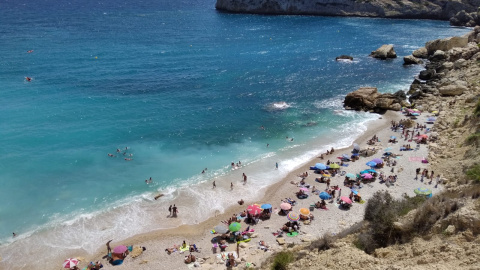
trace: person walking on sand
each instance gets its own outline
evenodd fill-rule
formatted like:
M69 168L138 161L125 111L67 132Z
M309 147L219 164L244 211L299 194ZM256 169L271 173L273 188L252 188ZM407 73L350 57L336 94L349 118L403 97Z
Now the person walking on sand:
M233 182L231 182L231 190L233 190Z
M169 216L172 216L172 205L170 205L168 209L169 211Z
M243 178L244 186L247 182L247 175L246 177L245 173L243 173Z
M216 185L214 180L213 183L213 188L216 188Z
M277 161L275 167L276 165L276 169L278 169L278 163Z

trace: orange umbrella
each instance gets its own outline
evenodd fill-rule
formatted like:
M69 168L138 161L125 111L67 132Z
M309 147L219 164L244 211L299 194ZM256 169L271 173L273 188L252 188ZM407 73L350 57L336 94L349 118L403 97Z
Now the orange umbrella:
M306 208L302 208L299 210L300 214L301 214L305 216L308 216L310 214L310 210Z

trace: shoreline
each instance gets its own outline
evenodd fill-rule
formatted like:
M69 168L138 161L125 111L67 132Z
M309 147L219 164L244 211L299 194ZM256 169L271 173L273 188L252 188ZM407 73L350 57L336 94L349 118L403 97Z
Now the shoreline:
M205 221L194 225L182 225L176 228L160 230L136 235L120 242L113 241L114 245L121 244L132 244L146 247L147 251L136 259L127 256L123 265L115 268L130 267L135 264L135 269L157 269L161 265L169 264L169 268L177 268L184 267L183 257L176 254L167 255L164 249L179 244L185 239L188 243L194 243L201 248L201 253L197 257L206 259L202 267L206 266L223 268L226 266L213 263L210 239L215 237L209 232L223 220L227 220L232 214L241 212L249 205L255 203L271 203L274 209L278 207L280 200L286 197L294 197L294 192L299 189L289 183L293 181L300 181L299 175L306 171L311 172L308 168L321 160L319 158L315 158L289 173L280 181L266 188L264 196L253 201L245 201L245 205L236 205L229 208L222 214L211 217ZM366 131L354 141L363 148L367 147L365 142L375 134L386 141L390 133L390 122L402 119L402 113L389 111L383 115L379 115L379 120L371 121ZM355 204L351 210L335 214L339 219L329 225L322 222L325 228L304 234L314 238L320 237L327 231L335 233L361 220L364 215L354 210L358 205L362 212L365 205ZM272 214L272 219L261 222L253 227L258 235L270 245L274 246L273 250L282 248L275 243L275 239L270 232L277 229L270 227L277 220L284 221L285 217ZM101 261L106 251L102 242L95 256L88 256L89 261ZM334 155L325 156L324 162L330 158L337 162L336 157L344 153L350 153L351 147L336 149ZM256 256L249 253L245 255L242 249L239 255L250 257L256 264L261 263L263 256ZM317 189L323 190L323 184L316 183L312 172L306 179L307 183L313 185L317 184ZM362 158L355 163L350 163L353 170L354 165L365 167L366 159ZM342 186L342 177L332 177L332 184ZM293 243L299 243L303 240L293 238ZM323 214L318 210L312 213L316 215ZM235 250L233 244L226 250ZM247 226L242 222L242 230ZM299 205L304 202L297 199ZM338 211L334 208L330 214ZM372 159L380 153L368 158ZM372 184L379 186L378 182ZM398 197L404 192L399 192ZM103 259L104 265L108 264ZM354 212L354 218L350 214ZM364 195L362 189L362 196L369 197ZM329 208L334 206L329 204ZM282 224L277 224L279 228ZM299 206L294 207L298 210Z

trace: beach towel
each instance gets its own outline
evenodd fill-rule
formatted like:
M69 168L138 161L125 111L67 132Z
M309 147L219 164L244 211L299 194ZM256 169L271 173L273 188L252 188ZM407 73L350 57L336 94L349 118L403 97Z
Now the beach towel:
M359 203L358 201L359 204L364 204L366 201L362 199Z
M186 247L181 247L178 249L182 252L189 251L190 247L189 243L188 245L187 243Z
M409 157L409 161L416 161L420 162L424 159L421 157Z
M345 163L341 166L348 167L350 165L346 163Z
M298 235L298 232L290 232L286 234L286 235L290 237L294 237Z

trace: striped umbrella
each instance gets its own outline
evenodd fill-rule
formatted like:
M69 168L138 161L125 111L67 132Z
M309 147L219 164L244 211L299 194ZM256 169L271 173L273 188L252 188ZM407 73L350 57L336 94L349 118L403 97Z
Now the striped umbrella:
M247 212L250 214L255 216L256 215L260 214L263 210L261 207L255 204L253 205L251 205L247 207Z
M287 219L291 221L298 221L299 219L299 215L292 211L293 212L289 212L288 216L287 214Z
M63 266L65 268L71 268L78 265L79 261L78 259L74 258L69 258L64 261Z

